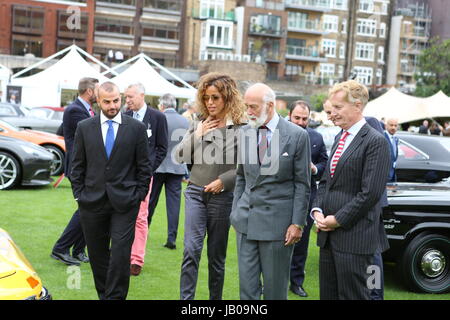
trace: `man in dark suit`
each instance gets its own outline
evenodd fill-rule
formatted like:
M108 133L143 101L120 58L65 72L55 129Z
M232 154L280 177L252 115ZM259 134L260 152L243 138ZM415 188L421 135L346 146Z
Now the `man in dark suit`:
M394 135L397 131L398 127L398 120L393 118L388 118L386 124L386 129L384 132L385 137L389 143L390 148L391 164L389 174L389 182L396 182L396 175L395 173L396 163L398 156L398 149L399 139Z
M153 177L153 182L151 190L149 203L148 224L150 226L151 220L158 202L159 196L163 186L165 184L166 207L168 227L167 241L163 246L169 249L176 249L176 242L179 219L180 206L182 187L182 180L186 172L186 164L180 164L174 161L172 153L175 148L181 140L176 140L177 137L182 138L189 127L189 123L187 119L176 112L176 99L171 93L161 96L159 107L167 119L168 127L168 134L171 138L169 142L169 147L166 157L157 169Z
M92 106L96 99L96 91L98 88L98 80L93 78L82 78L79 82L78 90L79 96L72 104L65 108L63 116L63 121L61 126L64 138L66 148L66 152L64 168L64 174L71 182L71 177L70 173L72 165L73 148L75 133L78 123L83 120L94 116ZM79 215L79 210L77 209L60 237L55 244L52 250L51 257L68 265L78 265L82 262L90 262L85 253L85 248L86 244L81 225ZM70 254L70 248L72 248L72 257Z
M130 258L136 220L140 203L147 195L152 172L149 154L149 148L145 125L140 122L120 113L121 99L118 87L111 82L106 82L99 86L97 102L101 110L101 115L79 122L75 137L71 176L74 196L79 205L81 221L85 236L97 293L100 299L125 299L128 292L130 272Z
M147 129L146 133L148 138L149 146L149 154L151 162L151 172L155 172L167 154L168 137L167 122L166 118L163 113L151 107L148 107L145 101L145 88L140 82L129 86L125 92L126 103L128 110L124 113L140 121L145 125ZM135 238L133 243L131 255L131 275L138 276L142 269L144 262L148 232L149 194L140 206L139 213L136 222ZM152 181L150 184L150 191L152 188Z
M418 133L425 134L430 134L429 125L429 121L425 119L422 124L419 128L419 129Z
M373 276L380 281L381 276L379 268L374 268L374 258L376 253L382 252L389 247L381 217L381 199L386 185L390 162L389 157L389 147L385 138L368 124L362 114L369 97L367 88L352 79L335 85L329 92L333 122L344 130L333 146L325 173L321 181L316 199L313 204L312 214L319 231L317 243L320 248L319 278L321 299L370 299L373 287L371 281ZM370 272L375 269L375 276Z
M290 105L289 120L293 123L298 125L306 130L309 136L311 148L311 189L308 212L311 208L312 203L316 195L317 189L316 181L320 180L325 169L328 158L327 152L322 135L313 129L308 127L310 112L310 107L306 101L298 100ZM310 231L313 224L312 218L308 214L307 219L307 223L304 228L301 240L295 244L291 263L290 278L290 290L294 293L302 297L308 297L307 293L303 287L305 276L305 268L308 250Z

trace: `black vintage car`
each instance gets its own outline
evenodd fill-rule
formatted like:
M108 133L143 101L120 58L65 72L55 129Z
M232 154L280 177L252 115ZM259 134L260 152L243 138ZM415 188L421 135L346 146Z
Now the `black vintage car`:
M433 293L443 293L450 290L450 183L446 182L431 184L399 183L392 185L388 185L388 197L389 205L383 213L384 226L389 240L390 248L384 255L384 261L389 262L395 262L399 275L408 288L414 291Z
M0 136L0 191L12 188L19 185L28 186L39 186L49 184L52 180L50 174L55 164L55 160L54 155L41 146L32 143L9 137Z

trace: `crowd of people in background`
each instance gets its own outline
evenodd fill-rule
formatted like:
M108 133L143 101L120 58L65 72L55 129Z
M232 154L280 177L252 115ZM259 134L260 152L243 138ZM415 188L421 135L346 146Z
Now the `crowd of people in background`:
M139 276L143 269L147 237L163 185L165 186L167 225L167 239L164 247L173 251L177 248L178 230L183 179L188 178L184 197L185 201L183 247L183 257L180 263L180 300L191 300L195 298L200 263L205 237L207 249L209 299L222 300L229 230L232 225L236 234L240 299L287 299L288 290L301 297L308 297L304 283L310 231L317 232L317 244L320 248L319 284L321 299L383 299L383 285L374 289L367 286L367 267L373 265L383 267L381 253L389 248L381 217L383 207L387 206L386 183L396 181L395 171L398 154L398 120L393 118L379 120L362 116L369 97L367 87L352 80L333 85L323 106L329 120L340 129L328 155L322 135L308 126L311 118L311 107L307 101L297 100L290 105L287 120L277 113L275 92L263 83L252 84L241 96L234 78L222 73L209 73L199 79L195 101L187 101L178 111L176 98L170 92L162 96L156 109L146 103L144 86L139 83L130 84L125 92L123 101L118 87L112 82L98 83L98 79L86 78L80 79L77 99L65 109L62 126L66 147L65 175L69 178L78 207L51 252L51 257L68 265L90 263L99 299L127 299L130 276ZM425 134L450 135L450 121L445 121L443 128L435 121L424 120L418 131ZM94 102L99 107L98 115L94 113Z

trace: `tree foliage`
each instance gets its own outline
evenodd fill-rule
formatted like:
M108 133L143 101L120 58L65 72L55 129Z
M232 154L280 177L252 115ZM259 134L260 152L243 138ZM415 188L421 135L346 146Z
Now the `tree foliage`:
M435 94L441 89L445 94L450 95L450 40L440 42L438 38L433 38L430 43L430 47L424 50L419 57L419 61L418 65L419 71L415 76L417 81L415 95L422 97L427 97Z
M322 93L318 94L315 94L310 97L310 100L311 108L313 111L317 111L319 112L323 110L323 105L327 98L328 98L328 94L326 93Z

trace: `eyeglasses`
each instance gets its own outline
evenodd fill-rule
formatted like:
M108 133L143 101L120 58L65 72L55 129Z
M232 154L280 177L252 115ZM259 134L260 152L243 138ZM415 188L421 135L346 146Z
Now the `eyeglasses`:
M203 97L203 101L207 102L208 101L211 99L214 101L219 101L217 100L221 99L221 96L217 95L207 96L209 95L204 95Z

